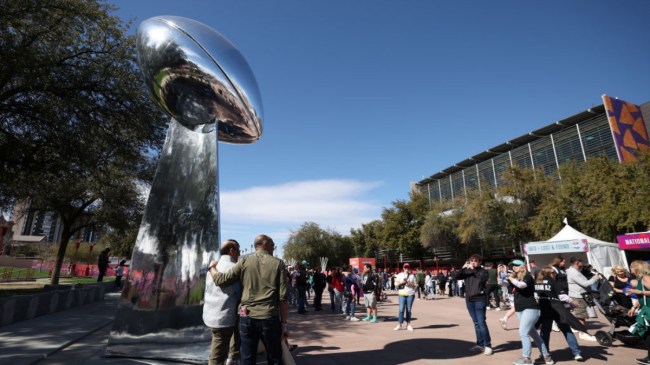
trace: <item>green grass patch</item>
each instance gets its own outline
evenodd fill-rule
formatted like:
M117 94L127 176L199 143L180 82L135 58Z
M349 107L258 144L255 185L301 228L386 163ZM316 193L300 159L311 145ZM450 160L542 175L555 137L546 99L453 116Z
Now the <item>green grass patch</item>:
M31 278L36 279L41 278L45 278L49 277L49 271L46 270L40 271L36 269L3 267L0 267L0 278L5 278L5 273L10 273L10 278L14 280L21 279L26 279Z

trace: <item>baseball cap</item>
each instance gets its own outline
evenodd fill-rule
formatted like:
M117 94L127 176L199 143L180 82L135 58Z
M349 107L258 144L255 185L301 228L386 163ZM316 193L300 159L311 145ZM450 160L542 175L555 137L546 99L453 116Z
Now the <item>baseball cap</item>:
M403 268L410 268L410 264L409 263L405 263L403 266Z
M520 260L516 259L518 260L514 260L508 265L519 266L523 266L526 264L521 260Z

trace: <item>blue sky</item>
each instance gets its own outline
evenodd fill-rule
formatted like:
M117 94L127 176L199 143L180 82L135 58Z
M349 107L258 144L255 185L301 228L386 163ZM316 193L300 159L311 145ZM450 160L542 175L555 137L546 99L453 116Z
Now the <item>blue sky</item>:
M112 0L121 19L133 19L133 32L141 21L156 15L175 15L191 18L213 27L236 45L252 68L260 88L264 109L264 135L253 145L220 145L221 238L236 238L246 248L257 233L270 234L279 245L304 222L311 221L343 233L379 217L383 209L391 206L393 201L408 199L409 185L481 151L602 103L602 93L638 104L650 101L650 50L649 1L552 0L546 1L402 1L330 0L326 1Z

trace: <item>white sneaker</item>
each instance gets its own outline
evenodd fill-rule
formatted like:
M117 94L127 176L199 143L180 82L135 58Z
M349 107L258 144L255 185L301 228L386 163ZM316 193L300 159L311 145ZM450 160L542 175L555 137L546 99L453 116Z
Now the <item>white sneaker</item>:
M407 330L413 332L414 330L412 326L411 325L407 325Z
M351 321L355 322L360 321L359 318L352 316L351 318L350 316L350 321Z
M497 311L501 311L501 309L502 308L498 307L494 310Z
M587 341L597 341L597 339L592 335L587 334L589 333L580 332L579 337L581 339Z
M552 331L556 332L560 332L560 330L556 322L553 322L552 327Z
M346 315L344 319L346 320L350 320L350 316L348 316Z
M396 331L400 330L402 329L401 324L399 324L393 329Z
M493 350L489 347L485 347L484 350L484 354L488 356L492 355L493 354Z
M501 324L502 329L507 330L507 320L504 318L500 318L499 320L500 326Z

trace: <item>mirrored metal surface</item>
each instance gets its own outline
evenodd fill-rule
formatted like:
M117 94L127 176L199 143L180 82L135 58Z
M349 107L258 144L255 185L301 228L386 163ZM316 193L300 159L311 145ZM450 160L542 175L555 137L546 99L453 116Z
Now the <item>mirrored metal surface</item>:
M186 128L172 120L160 159L137 239L128 273L105 354L109 356L179 360L200 362L209 347L210 335L202 321L202 302L205 283L205 271L211 257L216 257L219 239L218 232L217 149L216 133L197 133ZM206 351L182 353L187 346L196 346Z
M172 16L148 18L139 27L137 33L137 42L138 62L145 78L145 82L160 105L177 121L188 128L197 131L208 132L212 130L211 124L218 120L219 140L232 143L250 143L259 139L262 133L262 104L258 86L251 70L239 51L222 35L208 26L190 19Z
M171 360L196 363L207 363L211 334L202 322L202 307L208 262L218 255L219 231L217 140L234 143L251 143L260 138L262 131L261 102L256 82L248 66L234 46L213 29L192 20L176 17L157 17L144 21L138 30L137 40L138 57L147 85L162 108L173 117L161 155L145 210L125 284L105 353L106 356Z

